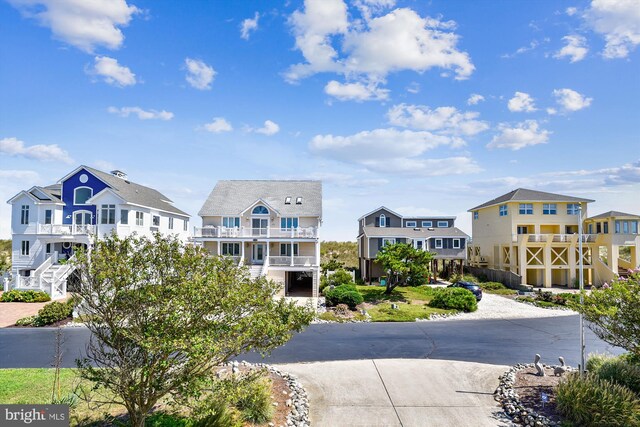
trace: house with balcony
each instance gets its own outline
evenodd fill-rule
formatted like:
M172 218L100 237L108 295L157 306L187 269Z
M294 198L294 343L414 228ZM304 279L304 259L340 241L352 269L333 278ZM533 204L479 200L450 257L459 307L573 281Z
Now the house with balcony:
M41 289L55 298L65 297L66 293L66 280L73 270L72 264L65 262L73 257L76 250L90 245L93 239L114 233L122 237L133 234L150 236L154 232L175 235L184 240L189 236L189 215L174 206L170 199L154 189L131 182L122 171L107 173L85 166L79 166L54 184L45 186L36 186L18 193L7 202L12 205L12 288L23 289Z
M455 226L456 216L404 216L382 206L358 218L358 252L360 271L363 279L369 283L378 282L386 273L375 261L378 251L387 244L402 243L410 244L419 249L435 253L431 268L433 272L446 270L452 271L462 271L463 266L466 259L466 249L469 236Z
M322 221L322 186L321 181L257 180L225 180L218 181L199 212L203 226L194 228L194 241L202 245L214 256L230 257L239 265L248 266L251 277L264 276L282 284L283 295L317 297L320 271L320 247L319 232Z
M587 205L595 200L520 188L470 209L472 216L472 241L468 248L469 266L509 271L519 275L522 283L540 287L563 286L578 287L579 267L582 260L585 283L597 285L610 281L618 275L618 267L638 266L638 217L614 211L588 218ZM619 258L619 248L629 245L631 256L629 260ZM583 225L582 237L578 234L581 220Z

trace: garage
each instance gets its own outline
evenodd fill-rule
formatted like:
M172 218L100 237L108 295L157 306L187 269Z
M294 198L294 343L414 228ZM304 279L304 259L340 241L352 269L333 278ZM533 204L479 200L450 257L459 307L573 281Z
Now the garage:
M313 272L307 271L286 271L286 296L299 297L313 297Z

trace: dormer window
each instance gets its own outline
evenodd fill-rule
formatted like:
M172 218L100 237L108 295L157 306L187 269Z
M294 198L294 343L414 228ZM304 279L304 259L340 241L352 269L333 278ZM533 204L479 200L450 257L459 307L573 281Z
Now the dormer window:
M74 205L83 205L87 204L87 200L89 200L93 195L93 189L89 187L77 187L74 191Z
M289 196L288 195L285 199L285 204L291 204L291 199L293 199Z
M381 214L379 218L379 227L386 227L386 216L383 214Z
M257 215L268 215L269 213L268 209L264 206L262 205L258 205L252 210L252 214Z
M297 197L296 199L296 203L297 205L301 205L302 203L302 197Z

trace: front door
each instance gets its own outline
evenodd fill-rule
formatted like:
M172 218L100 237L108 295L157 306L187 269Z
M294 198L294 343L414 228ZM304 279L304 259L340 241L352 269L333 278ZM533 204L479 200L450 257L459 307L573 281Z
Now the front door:
M252 218L252 223L253 235L261 236L263 235L267 235L268 222L268 218Z
M254 243L252 247L252 263L255 264L263 264L264 262L264 258L265 244L261 243Z

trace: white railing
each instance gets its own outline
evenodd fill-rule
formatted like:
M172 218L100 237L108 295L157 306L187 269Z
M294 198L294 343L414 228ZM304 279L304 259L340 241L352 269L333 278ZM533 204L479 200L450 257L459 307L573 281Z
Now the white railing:
M68 235L84 235L93 234L95 231L95 225L81 225L77 224L71 225L49 224L38 224L37 231L38 234Z
M274 266L310 266L314 265L315 260L315 256L296 256L292 257L288 256L273 256L269 258L269 265Z
M203 227L194 227L194 237L228 238L249 237L284 238L318 238L317 227L301 227L288 229L274 228L261 228L239 227L230 228L221 226L207 226Z
M549 241L561 243L576 243L580 240L578 234L575 233L571 234L563 234L550 233L546 234L529 234L513 235L513 241L520 241L520 239L526 239L526 241L536 243L544 243ZM597 238L597 234L582 234L582 240L584 243L595 242Z
M18 289L26 289L39 290L40 288L41 281L39 277L31 276L27 276L29 277L23 276L18 275L14 277L14 284L11 288Z

